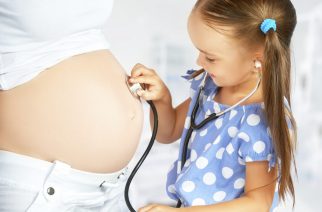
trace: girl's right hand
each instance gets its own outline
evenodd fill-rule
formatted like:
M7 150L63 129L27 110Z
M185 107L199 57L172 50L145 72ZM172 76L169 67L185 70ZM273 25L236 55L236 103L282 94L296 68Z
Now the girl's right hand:
M137 91L137 95L146 100L160 101L167 100L171 99L170 94L170 93L167 87L161 79L153 69L148 68L141 64L136 64L132 69L131 74L131 78L130 76L129 82L133 84L136 83L144 84L145 86L145 90L139 90Z

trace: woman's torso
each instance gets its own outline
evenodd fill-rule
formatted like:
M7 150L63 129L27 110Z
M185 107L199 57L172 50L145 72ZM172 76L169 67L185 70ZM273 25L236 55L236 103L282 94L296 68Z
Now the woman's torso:
M0 91L0 149L15 152L50 161L57 159L65 162L78 169L96 172L111 172L119 170L127 164L133 156L139 140L143 122L142 111L140 101L132 96L125 83L126 76L125 72L109 50L100 50L74 56L42 72L32 80L13 89L6 91Z

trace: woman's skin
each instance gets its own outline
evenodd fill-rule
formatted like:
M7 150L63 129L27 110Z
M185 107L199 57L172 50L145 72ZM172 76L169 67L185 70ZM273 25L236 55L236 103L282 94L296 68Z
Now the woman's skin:
M142 129L143 119L142 108L139 100L132 96L126 85L126 73L111 53L107 50L99 50L93 52L77 55L67 59L60 63L42 72L30 81L7 91L0 91L0 149L17 153L49 161L59 160L69 164L74 168L86 171L105 173L118 171L127 165L136 150Z

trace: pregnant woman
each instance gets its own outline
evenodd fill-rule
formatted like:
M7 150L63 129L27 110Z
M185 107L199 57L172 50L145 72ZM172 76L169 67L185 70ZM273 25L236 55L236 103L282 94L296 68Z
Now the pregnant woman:
M127 211L123 198L123 192L127 174L127 166L137 147L143 123L142 109L139 100L133 97L126 86L126 73L108 48L109 44L102 33L102 28L111 12L113 0L41 0L0 0L0 211L12 212L21 211Z

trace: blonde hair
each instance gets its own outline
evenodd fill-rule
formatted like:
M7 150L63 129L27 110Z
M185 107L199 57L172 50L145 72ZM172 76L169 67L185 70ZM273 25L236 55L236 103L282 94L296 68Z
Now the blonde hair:
M291 76L290 47L291 38L296 25L296 12L290 0L198 0L195 6L194 10L200 13L202 18L210 27L221 26L230 26L232 29L233 37L243 42L240 42L247 47L264 46L263 62L262 85L265 109L264 112L271 134L277 158L279 162L280 177L279 188L279 195L284 201L287 193L290 193L293 199L293 207L295 203L295 194L291 171L292 162L296 171L296 167L294 155L296 147L296 123L291 111L291 107L285 107L285 97L290 104L290 80ZM277 30L270 30L265 34L260 29L261 23L268 18L276 20ZM289 128L291 128L294 136L291 135Z

